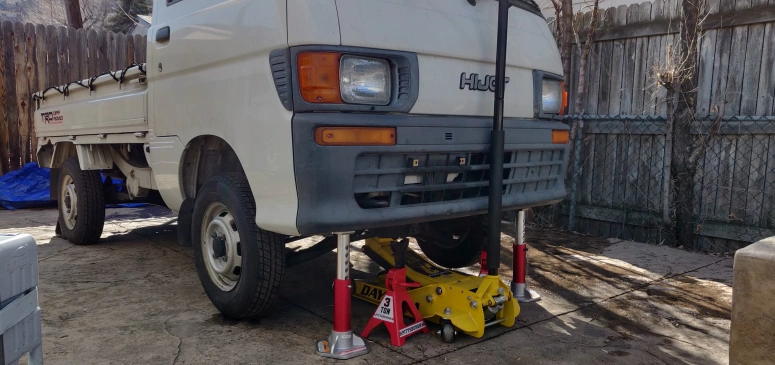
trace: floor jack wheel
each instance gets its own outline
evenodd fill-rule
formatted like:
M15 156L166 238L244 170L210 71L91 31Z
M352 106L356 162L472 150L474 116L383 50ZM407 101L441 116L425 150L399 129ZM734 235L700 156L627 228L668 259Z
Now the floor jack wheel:
M455 329L451 321L447 320L443 320L440 324L441 324L441 329L439 332L441 336L444 343L453 343L455 339L456 333Z

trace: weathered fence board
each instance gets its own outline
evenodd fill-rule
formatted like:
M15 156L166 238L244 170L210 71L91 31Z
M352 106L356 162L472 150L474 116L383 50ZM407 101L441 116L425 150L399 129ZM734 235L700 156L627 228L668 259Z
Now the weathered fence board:
M133 62L144 63L146 37L142 36L111 35L112 43L107 43L107 32L50 26L6 22L0 23L0 175L18 168L27 162L34 161L37 148L37 141L34 130L31 94L51 86L57 86L67 82L85 79L103 72L124 68ZM108 57L113 57L113 69L108 61Z

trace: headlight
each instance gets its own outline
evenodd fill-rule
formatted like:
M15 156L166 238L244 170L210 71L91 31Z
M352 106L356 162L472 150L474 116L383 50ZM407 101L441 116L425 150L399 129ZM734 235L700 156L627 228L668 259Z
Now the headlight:
M542 113L549 114L560 114L563 107L563 89L560 81L547 79L542 79Z
M340 87L342 100L346 103L355 104L386 105L390 103L391 98L390 67L386 60L371 58L345 55L341 57L340 66Z

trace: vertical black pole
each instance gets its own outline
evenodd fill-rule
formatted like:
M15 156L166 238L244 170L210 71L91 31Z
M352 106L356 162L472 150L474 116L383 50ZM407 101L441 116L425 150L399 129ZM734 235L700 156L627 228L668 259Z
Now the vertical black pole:
M510 5L509 0L499 0L497 33L496 80L493 125L491 136L489 190L487 259L488 275L498 275L498 270L500 266L500 244L503 176L504 140L503 122L505 77L508 25L508 12Z

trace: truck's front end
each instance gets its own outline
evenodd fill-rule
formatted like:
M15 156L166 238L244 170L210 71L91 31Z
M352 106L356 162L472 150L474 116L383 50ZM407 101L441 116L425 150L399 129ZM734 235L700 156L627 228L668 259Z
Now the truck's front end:
M437 231L433 236L459 237L471 219L455 219L483 214L487 211L489 147L495 85L497 1L439 0L298 0L289 2L289 50L275 53L272 64L279 76L292 79L281 92L283 104L294 111L293 124L294 161L299 205L297 220L299 233L308 234L411 225L431 221L429 229ZM553 204L565 196L564 178L568 151L568 127L557 119L564 106L560 56L545 20L531 0L517 0L510 12L504 115L505 143L503 197L504 210ZM328 22L320 20L322 11L308 15L324 2L334 9ZM294 15L293 3L305 3L304 11ZM321 29L302 21L306 19L318 19ZM338 21L338 34L331 34L330 23ZM449 256L450 250L435 256Z

